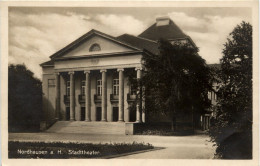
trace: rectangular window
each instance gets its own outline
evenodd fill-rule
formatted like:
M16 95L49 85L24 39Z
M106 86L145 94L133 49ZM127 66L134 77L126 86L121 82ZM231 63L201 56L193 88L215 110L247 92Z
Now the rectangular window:
M119 79L113 79L113 95L119 95Z
M70 96L70 81L67 81L66 84L66 95L69 96Z
M100 79L98 80L97 81L97 94L98 96L102 96L102 80Z
M84 81L81 81L81 95L85 96L85 91L86 85L86 81L82 80Z
M132 84L130 87L130 95L136 95L137 89L135 88L137 87Z
M48 86L55 86L55 79L48 79Z
M212 100L210 99L212 99L211 96L211 92L209 90L208 95L208 99Z
M214 100L217 100L217 96L215 92L214 95Z

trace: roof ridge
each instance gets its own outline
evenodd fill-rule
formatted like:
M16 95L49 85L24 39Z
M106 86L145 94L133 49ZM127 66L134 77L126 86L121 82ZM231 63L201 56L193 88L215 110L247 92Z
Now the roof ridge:
M126 33L123 34L117 37L118 38L124 35L127 35L135 37L140 39L145 40L152 42L157 43L157 41L145 38L133 35Z
M144 37L134 36L134 37L136 37L136 38L140 38L140 39L147 40L147 41L154 42L154 43L157 43L157 41L151 40L151 39L143 38ZM133 36L133 35L132 35Z
M175 23L172 19L170 19L170 23L174 24L185 36L189 36Z
M139 36L144 35L142 34L148 30L148 29L153 27L153 26L157 24L155 23L151 25L138 35Z

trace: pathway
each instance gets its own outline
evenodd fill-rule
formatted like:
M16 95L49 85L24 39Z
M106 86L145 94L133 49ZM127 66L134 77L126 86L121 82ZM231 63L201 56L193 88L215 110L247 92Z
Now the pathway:
M118 135L96 134L88 134L52 133L43 132L39 133L9 133L9 140L26 141L45 141L50 142L56 141L73 142L104 143L108 143L112 142L123 143L123 142L132 143L133 141L140 142L149 143L156 147L162 147L165 149L158 150L142 153L131 155L119 157L119 158L146 159L203 159L209 159L213 158L214 153L214 149L211 142L208 143L209 137L205 135L181 136L152 136L130 135Z

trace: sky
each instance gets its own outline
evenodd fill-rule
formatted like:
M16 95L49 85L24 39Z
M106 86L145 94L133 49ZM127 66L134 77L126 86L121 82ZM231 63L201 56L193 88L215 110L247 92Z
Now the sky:
M179 26L186 35L190 36L199 48L201 57L205 59L208 64L217 63L223 55L222 50L229 34L233 30L235 26L243 21L248 22L252 24L252 12L250 8L238 8L224 7L218 8L206 7L186 8L180 7L176 8L158 7L135 7L116 7L110 8L102 7L75 7L71 8L65 7L11 7L9 10L9 64L24 64L33 72L37 78L42 78L42 71L39 65L44 62L50 60L49 56L56 52L92 29L95 29L116 37L126 33L137 36L154 23L157 17L168 16Z

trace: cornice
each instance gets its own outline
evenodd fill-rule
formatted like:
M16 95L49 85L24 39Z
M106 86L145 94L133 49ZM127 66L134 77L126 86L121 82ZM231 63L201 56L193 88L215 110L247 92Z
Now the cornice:
M108 53L99 54L85 55L78 56L68 57L64 57L56 58L55 61L73 60L74 59L91 59L96 58L111 57L117 56L132 55L141 54L144 52L142 51L130 51L126 52L120 52L114 53L116 52Z

